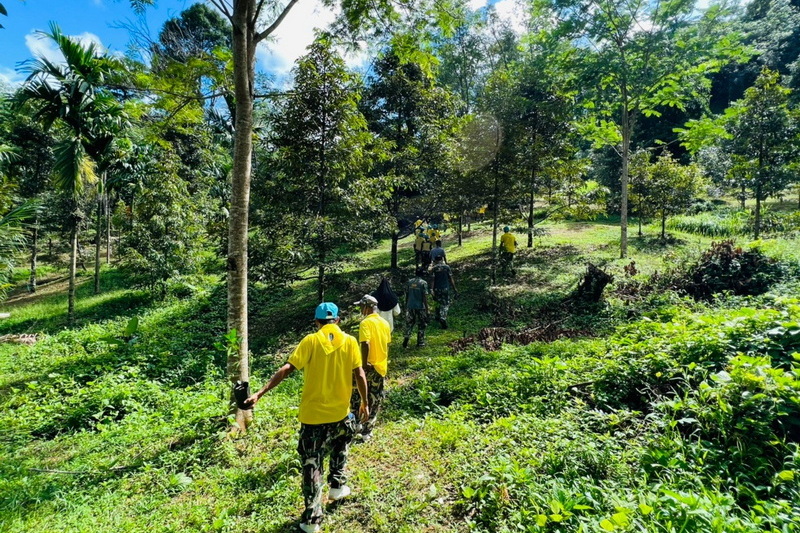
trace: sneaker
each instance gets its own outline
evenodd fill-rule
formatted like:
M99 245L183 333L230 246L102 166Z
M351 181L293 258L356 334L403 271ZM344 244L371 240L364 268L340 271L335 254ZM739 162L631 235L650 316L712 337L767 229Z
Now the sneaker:
M418 342L417 345L418 347L422 347L426 346L426 342L424 341L420 342Z
M300 523L299 525L299 529L306 533L314 533L320 531L320 525L316 524Z
M363 433L359 435L360 440L361 440L364 442L370 441L372 438L372 433L370 432L366 432L368 433Z
M351 490L348 485L344 485L339 488L331 488L329 491L329 497L335 501L343 499L351 494Z
M407 348L409 343L409 338L407 337L405 337L402 344L403 348Z

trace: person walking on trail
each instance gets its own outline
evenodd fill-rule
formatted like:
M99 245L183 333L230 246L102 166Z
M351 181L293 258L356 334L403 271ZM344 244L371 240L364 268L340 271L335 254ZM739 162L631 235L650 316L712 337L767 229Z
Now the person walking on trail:
M453 278L451 269L444 261L443 257L439 257L434 264L432 269L433 275L433 279L431 287L436 305L435 317L443 329L448 329L447 317L450 305L454 296L458 295Z
M362 367L365 371L368 387L368 401L369 417L361 427L360 438L364 441L370 440L383 399L384 393L384 382L388 367L389 344L391 343L391 333L389 325L378 313L378 302L376 298L367 294L354 304L360 306L361 313L365 318L360 322L358 339L360 344L362 363ZM351 410L358 411L362 398L359 389L354 389L351 399Z
M406 305L407 319L403 343L404 348L408 347L409 340L415 326L417 326L417 346L425 346L425 331L427 324L429 311L427 298L428 290L428 283L423 279L424 271L422 268L417 268L415 277L409 280L406 285Z
M425 226L419 226L415 231L414 252L415 250L415 266L419 266L421 262L422 256L422 248L424 243L427 236L425 232Z
M377 308L378 314L386 320L390 327L390 331L394 332L394 318L401 314L401 309L398 298L392 289L388 279L383 277L379 286L372 294L378 300Z
M500 267L502 272L506 273L510 272L514 276L516 272L513 263L513 259L516 252L517 242L514 235L510 233L510 228L507 226L503 227L504 232L500 240Z
M302 488L305 504L299 528L306 533L319 531L323 516L322 497L323 461L329 454L329 497L338 501L352 492L346 484L345 470L350 442L359 428L358 420L350 411L353 378L363 399L367 398L367 383L358 342L354 337L346 334L339 328L338 306L328 301L317 305L314 316L318 331L303 338L285 364L275 373L264 387L245 401L253 407L264 394L278 385L296 369L303 370L304 380L298 417L301 424L297 449L302 461ZM366 400L362 400L359 409L359 417L363 422L369 418L369 409Z
M432 249L430 254L432 263L435 265L437 260L441 258L446 263L447 263L445 250L443 249L441 240L435 240L435 247Z
M421 268L426 272L431 263L431 251L433 247L433 244L427 234L425 234L421 250Z

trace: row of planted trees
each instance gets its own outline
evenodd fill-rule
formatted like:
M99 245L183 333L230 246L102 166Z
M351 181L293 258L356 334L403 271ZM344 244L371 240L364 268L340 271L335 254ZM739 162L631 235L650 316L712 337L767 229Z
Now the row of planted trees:
M274 284L316 278L319 300L324 298L328 275L357 250L384 236L391 237L391 267L398 267L397 246L414 219L448 211L460 221L477 208L488 204L496 228L499 217L520 216L527 221L529 247L539 221L564 214L592 215L610 206L621 215L620 255L625 256L629 199L639 216L658 216L662 223L698 193L704 177L748 191L760 202L792 181L796 121L789 89L781 88L779 75L768 69L742 94L730 93L730 79L755 81L752 64L770 66L769 51L794 43L792 35L775 44L762 39L773 11L739 14L714 5L701 13L691 2L531 2L527 6L523 31L499 20L492 8L475 12L463 4L419 3L416 10L398 11L393 3L348 3L334 29L319 36L293 68L293 86L275 88L255 77L255 47L278 27L295 2L276 6L274 18L264 23L264 3L219 1L195 5L168 22L153 41L138 35L139 57L116 61L65 36L54 26L49 33L66 58L61 64L41 59L27 64L29 78L21 90L4 102L3 134L4 168L17 198L39 197L49 207L41 225L54 231L59 222L70 236L70 319L74 308L74 286L80 227L93 226L98 269L102 236L116 244L122 266L145 283L162 287L173 276L224 261L228 282L228 326L240 338L228 364L230 379L248 381L247 277ZM338 52L343 38L370 37L377 51L365 74L349 70ZM722 82L728 92L724 114L706 113ZM741 34L742 20L766 22ZM687 148L703 166L688 166Z

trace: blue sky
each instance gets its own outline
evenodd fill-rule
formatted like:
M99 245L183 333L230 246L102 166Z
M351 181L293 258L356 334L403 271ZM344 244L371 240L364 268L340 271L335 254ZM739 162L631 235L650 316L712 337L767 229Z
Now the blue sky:
M1 18L4 29L0 29L0 80L16 82L21 81L22 75L15 72L19 62L29 59L37 52L46 53L52 49L47 41L36 37L36 30L48 30L50 21L58 23L64 33L84 39L96 40L112 52L125 52L130 39L126 31L112 28L112 24L136 19L128 0L2 0L9 16ZM156 34L165 20L178 15L184 9L195 2L191 0L158 0L157 5L147 10L146 17L152 34Z
M50 41L37 37L37 30L48 30L50 21L58 23L64 33L81 39L95 41L113 53L126 53L130 39L127 31L111 27L127 20L135 21L136 16L127 0L1 0L8 12L8 17L0 17L0 22L5 28L0 30L0 87L19 84L25 79L18 71L19 63L31 58L36 54L43 54L55 60L59 60ZM303 54L306 48L313 40L315 28L323 28L333 21L334 13L321 5L320 0L300 0L284 20L269 42L261 46L257 55L258 69L273 74L278 81L286 78L295 60ZM147 8L146 19L151 37L155 37L166 20L178 16L180 12L200 0L156 0L155 5ZM519 18L512 13L514 0L489 0L502 15L518 22ZM470 0L470 7L478 9L486 5L487 0ZM364 61L362 56L346 58L352 67Z

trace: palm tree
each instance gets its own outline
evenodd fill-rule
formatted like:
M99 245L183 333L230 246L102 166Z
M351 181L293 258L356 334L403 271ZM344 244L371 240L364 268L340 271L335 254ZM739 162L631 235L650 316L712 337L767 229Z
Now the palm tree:
M104 87L124 68L120 62L103 54L94 43L83 44L63 34L56 24L51 23L49 32L39 32L54 42L64 57L64 63L57 63L41 56L27 62L23 67L29 74L18 95L18 104L23 105L29 102L34 106L34 117L42 121L48 129L56 123L65 134L55 147L54 186L69 197L72 208L69 222L71 246L69 279L68 322L74 324L76 262L79 229L83 216L78 208L78 201L83 195L88 184L97 183L98 165L104 163L103 157L126 120L122 107Z

